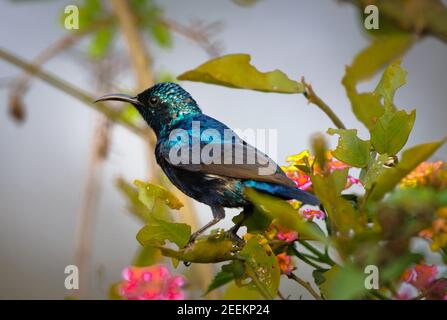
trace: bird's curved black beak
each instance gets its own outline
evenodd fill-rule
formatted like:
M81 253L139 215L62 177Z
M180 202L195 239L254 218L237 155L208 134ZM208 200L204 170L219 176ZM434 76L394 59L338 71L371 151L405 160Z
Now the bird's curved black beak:
M133 104L135 107L140 108L144 106L142 103L138 101L137 97L130 96L125 94L114 93L112 94L108 94L101 97L95 100L94 103L95 103L103 101L118 101L127 102Z

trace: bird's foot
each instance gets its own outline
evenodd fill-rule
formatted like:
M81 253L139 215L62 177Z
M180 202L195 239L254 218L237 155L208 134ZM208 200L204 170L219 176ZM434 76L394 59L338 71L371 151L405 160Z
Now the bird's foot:
M242 238L237 235L237 230L229 229L231 230L229 230L225 232L225 236L233 242L237 244L238 246L242 246L246 243L245 242Z

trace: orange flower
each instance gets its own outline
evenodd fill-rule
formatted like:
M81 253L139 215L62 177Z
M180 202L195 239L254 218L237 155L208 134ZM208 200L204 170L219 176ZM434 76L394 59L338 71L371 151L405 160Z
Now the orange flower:
M292 261L291 256L289 256L285 253L281 253L276 256L282 275L283 274L289 275L295 268Z
M435 178L436 174L441 170L444 165L444 161L439 161L435 162L423 162L417 166L414 170L401 180L400 185L403 188L412 188L422 186L429 185L431 181Z

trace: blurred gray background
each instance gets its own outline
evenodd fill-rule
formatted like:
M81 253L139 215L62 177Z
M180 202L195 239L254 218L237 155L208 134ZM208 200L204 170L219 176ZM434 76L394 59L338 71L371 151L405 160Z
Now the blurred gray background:
M63 298L67 293L64 287L64 267L73 263L76 217L79 210L86 174L89 147L96 113L76 100L57 91L37 80L25 99L28 115L25 123L18 125L9 118L7 112L7 91L3 86L0 91L0 299ZM265 0L250 8L239 7L230 1L186 0L164 0L158 2L165 8L167 17L185 23L195 18L224 22L224 30L217 36L224 46L223 53L251 53L253 64L263 71L279 68L295 80L304 75L323 99L328 102L349 127L362 128L350 111L350 106L340 81L345 67L368 41L360 26L358 13L353 7L332 1ZM138 244L134 236L141 225L126 212L124 200L114 186L114 178L122 176L131 181L146 176L145 148L139 139L118 125L114 129L110 155L104 168L100 204L94 230L92 298L106 298L109 283L119 280L121 270L130 263ZM183 86L194 96L205 112L234 128L273 128L278 130L278 160L282 164L286 156L308 148L310 135L332 126L328 118L300 95L267 94L188 82L183 82ZM408 145L438 139L446 135L447 107L447 46L436 39L425 39L413 47L402 62L408 73L408 84L396 95L396 104L407 109L417 108L416 124ZM14 4L3 0L0 4L0 45L29 60L65 33L59 22L60 11L69 1L28 1ZM164 50L154 46L150 48L155 58L155 69L169 71L177 75L206 61L209 57L199 48L184 37L175 36L173 50ZM44 67L86 90L91 89L91 82L85 70L64 54ZM0 78L16 75L19 70L0 60ZM210 218L209 208L196 202L203 223ZM435 157L446 160L446 146ZM297 264L304 277L310 276L307 268ZM375 79L360 88L369 90L376 84ZM122 87L132 87L133 82L123 78ZM360 129L360 137L367 138L366 130ZM230 225L231 213L222 226Z

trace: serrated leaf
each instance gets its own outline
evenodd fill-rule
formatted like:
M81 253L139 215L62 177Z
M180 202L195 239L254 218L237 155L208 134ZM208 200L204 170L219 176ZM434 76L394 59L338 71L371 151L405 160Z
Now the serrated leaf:
M159 219L152 217L150 224L143 227L138 233L136 237L140 244L144 246L147 245L155 245L164 244L166 239L174 243L180 248L183 248L188 242L191 235L191 228L189 225L182 223L177 223L169 222Z
M406 81L407 72L400 66L401 62L399 59L388 66L383 73L381 78L374 92L375 94L380 96L384 99L384 103L385 107L389 107L393 106L393 102L395 93L397 89L404 85Z
M258 241L258 237L253 237L247 241L243 249L239 254L244 260L246 274L252 279L252 283L266 299L273 299L277 294L280 281L280 269L276 257L268 244L261 245Z
M334 151L332 151L333 156L339 160L349 165L356 167L362 167L366 166L369 158L370 146L370 142L358 138L356 129L333 129L331 128L327 130L327 133L331 135L335 134L339 135L338 145Z
M174 209L180 209L183 205L180 200L165 188L161 186L145 182L139 180L135 180L133 185L136 185L138 189L139 199L149 210L152 210L155 204L155 200L158 199L162 200L169 208Z
M446 139L443 140L417 145L403 152L401 161L394 167L386 170L380 175L367 201L374 201L379 200L387 193L395 188L402 178L403 178L414 169L423 161L427 159L440 147L445 143Z
M320 240L318 241L327 242L327 239L323 231L315 224L305 220L290 204L283 200L257 191L251 188L245 188L245 194L260 212L269 217L271 220L276 219L280 225L285 226L290 229L298 232L301 239Z
M371 142L377 152L381 154L396 155L405 145L412 130L414 123L416 114L415 109L408 114L403 110L393 111L388 108L381 118L377 122L377 123L371 132Z
M384 109L380 102L380 97L371 93L363 93L359 94L350 92L348 92L348 96L351 100L352 110L357 119L363 123L369 130L372 130L376 124L378 119L383 115Z
M247 54L229 54L208 61L193 70L188 71L178 76L178 80L185 80L202 82L235 88L248 89L267 92L284 93L302 93L306 90L302 83L289 79L282 71L278 70L263 73L257 70L254 66L250 64L251 57Z
M366 190L370 189L377 179L382 173L385 169L384 165L388 159L389 158L387 154L383 154L376 157L378 158L372 159L370 160L366 169L365 174L361 175L360 179Z
M374 145L379 153L387 153L391 155L394 155L404 146L413 127L416 113L415 109L408 114L403 110L395 111L391 110L387 110L383 116L378 121L375 127L371 132L373 145Z

